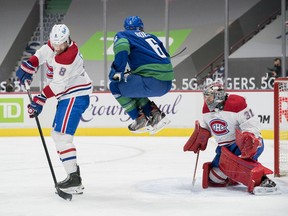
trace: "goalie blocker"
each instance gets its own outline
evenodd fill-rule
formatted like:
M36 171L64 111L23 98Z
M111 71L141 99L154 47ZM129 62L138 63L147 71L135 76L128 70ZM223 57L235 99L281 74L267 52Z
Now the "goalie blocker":
M186 143L183 148L184 151L192 151L195 153L196 153L200 150L204 151L205 150L207 146L208 140L211 136L211 132L206 129L201 127L199 122L197 119L195 122L195 127L193 132L189 139Z

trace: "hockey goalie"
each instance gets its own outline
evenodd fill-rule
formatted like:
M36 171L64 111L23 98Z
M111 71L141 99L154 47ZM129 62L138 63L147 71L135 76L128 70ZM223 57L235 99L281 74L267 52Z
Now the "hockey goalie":
M204 105L202 110L203 120L201 123L197 120L195 123L195 128L191 136L184 146L184 151L191 151L197 153L206 149L209 138L213 135L218 145L215 150L216 154L214 158L211 162L207 162L203 164L202 188L215 187L223 187L240 184L247 186L248 193L257 194L272 194L279 193L276 183L266 176L274 173L257 161L264 149L264 142L260 133L260 122L254 112L248 106L244 97L237 95L230 95L224 91L223 83L215 82L206 87L203 92L204 96Z

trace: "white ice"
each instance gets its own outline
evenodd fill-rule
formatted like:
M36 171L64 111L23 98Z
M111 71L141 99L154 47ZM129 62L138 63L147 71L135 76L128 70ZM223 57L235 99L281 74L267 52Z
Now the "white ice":
M0 190L0 216L58 216L62 215L73 216L187 216L221 216L225 215L242 216L283 216L288 214L288 177L275 178L271 175L281 190L281 195L257 196L248 193L246 187L242 185L225 188L214 188L202 189L201 185L202 175L202 164L207 161L211 161L214 156L215 143L211 142L205 151L200 153L195 185L192 189L192 179L195 166L196 155L192 152L183 152L183 146L189 137L83 137L79 136L74 139L78 151L78 162L81 168L81 173L85 190L83 195L74 195L72 201L67 201L56 195L53 181L40 137L0 137L0 182L2 186ZM61 164L56 153L54 144L49 136L45 138L58 182L66 177L64 169ZM266 150L258 160L264 165L273 169L273 142L266 139Z

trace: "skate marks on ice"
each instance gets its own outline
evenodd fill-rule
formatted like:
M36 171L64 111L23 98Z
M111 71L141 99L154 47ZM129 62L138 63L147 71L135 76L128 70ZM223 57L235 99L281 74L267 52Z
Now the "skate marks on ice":
M4 186L0 192L0 215L19 216L46 216L67 214L73 216L78 216L79 212L84 215L90 216L94 215L109 216L113 215L138 216L164 216L181 215L185 216L198 215L204 216L229 214L237 216L249 215L260 216L286 215L288 208L287 204L288 192L288 177L272 179L280 186L282 194L273 196L258 196L250 195L242 185L224 188L212 188L202 189L202 173L201 164L214 158L214 146L208 147L204 154L200 156L194 188L192 188L192 180L195 158L195 154L185 154L182 149L187 138L131 137L75 137L75 144L77 148L85 190L83 195L74 196L72 202L67 202L55 195L53 183L39 138L20 138L10 137L8 138L0 138L0 156L1 164L0 168L1 174L0 181ZM56 173L57 179L61 180L66 177L51 139L47 137L47 144ZM267 145L267 154L263 158L268 165L273 163L272 159L273 149Z
M184 178L178 177L180 178L170 177L172 178L153 179L146 181L142 181L136 184L135 187L138 190L142 192L151 194L167 196L196 197L220 197L218 196L225 197L236 197L255 196L247 191L247 187L241 184L232 186L222 187L209 187L206 189L202 189L202 178L197 178L196 183L193 188L192 183L192 178ZM274 196L282 195L288 197L288 176L285 181L277 178L272 178L277 184L279 189L279 193L275 194L267 195L268 194L260 195L256 196Z
M205 197L210 196L208 197L228 196L226 197L233 196L239 194L239 196L244 196L248 194L246 190L245 186L238 185L233 187L233 190L231 187L215 188L211 188L203 189L201 183L202 179L197 177L196 184L192 188L192 178L175 178L171 177L171 178L156 179L147 181L140 182L134 186L140 191L147 193L168 196L191 197Z
M107 142L105 143L86 143L85 146L79 146L79 153L85 157L81 158L81 165L85 165L103 163L107 163L119 161L136 158L146 153L143 149L137 147L137 145L133 146L129 146L124 144L116 144ZM89 149L97 149L94 151L89 151ZM82 154L81 151L85 151Z

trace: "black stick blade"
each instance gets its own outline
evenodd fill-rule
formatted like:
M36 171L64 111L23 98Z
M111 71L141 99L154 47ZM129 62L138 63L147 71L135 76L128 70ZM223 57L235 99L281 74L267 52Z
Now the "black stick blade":
M56 188L57 192L56 193L62 198L68 201L71 201L72 199L72 194L67 193L61 190L57 187Z

